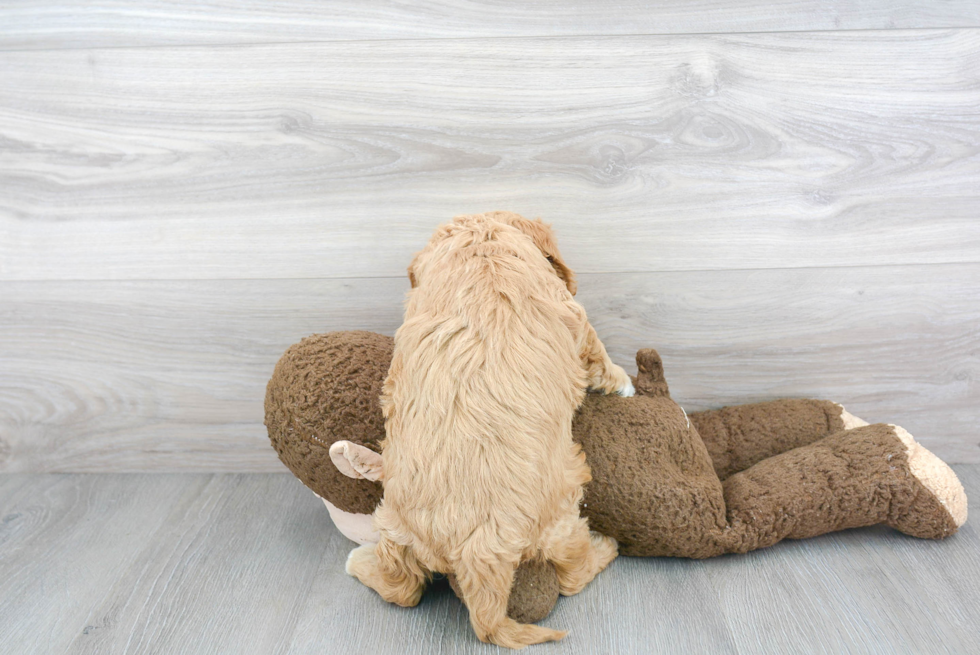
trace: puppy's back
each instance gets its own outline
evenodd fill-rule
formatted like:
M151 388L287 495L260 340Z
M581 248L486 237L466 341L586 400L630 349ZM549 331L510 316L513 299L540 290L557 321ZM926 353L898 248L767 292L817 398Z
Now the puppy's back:
M472 537L531 546L567 491L572 416L584 393L585 381L569 326L574 319L565 305L570 294L529 238L511 226L483 220L457 230L435 245L424 282L410 293L403 326L399 329L384 398L388 435L385 445L385 515L400 522L399 528L436 570Z

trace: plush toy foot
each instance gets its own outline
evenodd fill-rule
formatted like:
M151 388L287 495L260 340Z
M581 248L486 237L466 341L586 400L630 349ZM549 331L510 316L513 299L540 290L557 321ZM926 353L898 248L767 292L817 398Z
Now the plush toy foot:
M940 539L952 535L967 520L967 498L964 490L954 471L943 461L915 441L911 434L899 426L891 426L906 448L909 472L917 482L918 491L911 505L903 515L889 520L889 525L906 534L920 538Z
M889 521L891 526L909 535L921 538L941 539L954 533L967 520L967 498L964 490L954 471L938 457L915 441L911 434L899 426L891 425L895 433L905 446L910 473L923 490L916 497L909 510L903 516ZM841 417L846 430L869 425L866 421L851 414L841 406Z

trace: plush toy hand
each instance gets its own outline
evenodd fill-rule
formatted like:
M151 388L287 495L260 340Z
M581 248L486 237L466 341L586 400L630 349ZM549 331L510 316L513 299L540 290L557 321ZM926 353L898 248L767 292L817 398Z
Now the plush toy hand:
M350 478L377 481L382 480L383 475L382 462L382 456L378 453L365 447L342 439L332 444L329 450L330 458L339 471Z

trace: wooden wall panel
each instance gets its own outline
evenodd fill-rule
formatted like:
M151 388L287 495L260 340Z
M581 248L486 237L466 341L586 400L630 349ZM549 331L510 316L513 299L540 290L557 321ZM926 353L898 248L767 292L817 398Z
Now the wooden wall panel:
M0 471L281 471L261 424L264 388L276 360L288 345L311 333L340 329L366 329L392 334L399 323L406 279L385 278L344 280L252 280L93 282L0 282ZM656 347L662 353L673 396L689 410L782 397L824 397L836 400L864 419L900 423L931 449L953 462L980 463L980 390L980 264L953 265L581 275L579 296L615 360L635 372L632 356L639 347Z
M980 261L980 29L711 36L534 38L0 52L0 280L319 278L398 276L435 225L458 213L508 208L556 222L566 255L584 272L780 268Z
M622 0L614 3L589 0L533 0L517 3L459 1L379 2L295 0L280 2L264 0L195 2L187 0L140 0L136 2L91 2L83 0L6 0L0 7L0 49L89 48L93 47L284 42L341 40L540 36L661 34L972 27L980 26L980 7L971 0L870 0L827 4L818 0L779 0L770 3L757 0L668 0L653 4L636 0Z
M689 409L787 396L829 396L870 420L895 421L953 462L980 462L978 369L980 293L980 4L965 1L828 3L811 0L639 3L461 3L161 2L12 1L0 5L0 471L280 471L261 426L264 385L286 346L311 332L358 327L392 334L399 322L405 265L437 224L458 213L507 208L554 222L566 257L582 275L581 297L614 356L628 365L636 348L656 345L664 356L674 395Z

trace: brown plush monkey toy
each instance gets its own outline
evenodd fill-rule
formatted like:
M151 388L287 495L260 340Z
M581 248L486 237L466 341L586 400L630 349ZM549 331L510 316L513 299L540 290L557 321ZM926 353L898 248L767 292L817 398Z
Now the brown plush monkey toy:
M868 425L831 401L783 400L688 414L670 398L659 355L650 348L637 353L636 397L588 394L575 419L572 432L584 451L594 479L587 485L581 510L593 529L618 540L621 555L703 558L766 547L786 538L800 539L843 529L884 523L914 537L939 539L952 535L967 519L967 499L955 472L900 427L886 424ZM378 397L391 360L394 339L370 332L352 331L314 335L289 348L280 360L266 390L265 413L270 440L285 465L323 500L340 532L361 544L375 539L370 517L382 496L383 463L380 444L386 433ZM558 598L558 583L552 565L532 561L521 565L516 573L507 613L520 622L535 622L547 616Z

